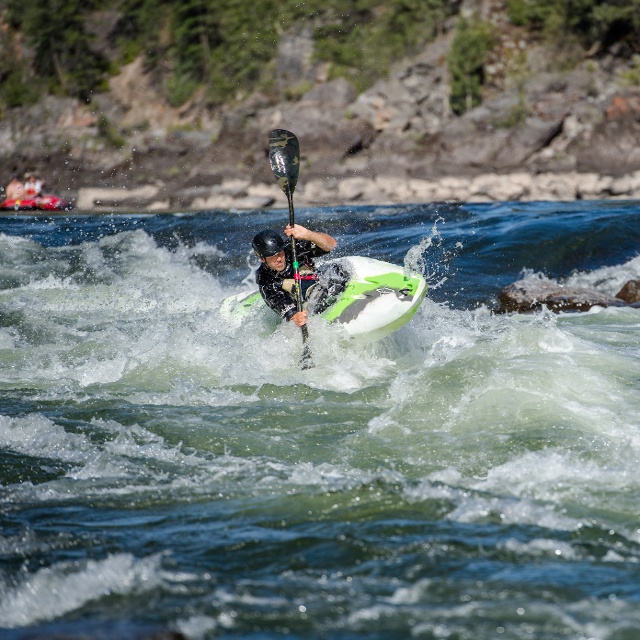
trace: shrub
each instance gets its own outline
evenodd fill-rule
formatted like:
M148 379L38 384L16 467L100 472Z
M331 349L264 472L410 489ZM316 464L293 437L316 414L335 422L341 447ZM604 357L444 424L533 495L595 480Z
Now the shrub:
M447 60L450 77L450 104L453 111L459 115L481 103L481 90L484 79L484 66L487 54L494 45L495 41L491 25L476 19L472 21L462 17L458 22Z
M125 139L118 131L114 125L110 123L106 116L102 114L99 116L97 125L99 137L109 146L116 149L120 149L124 147L126 143Z
M53 89L59 88L62 92L86 100L93 90L100 87L104 75L109 67L105 58L91 49L92 38L85 29L84 17L88 11L96 7L95 0L30 0L26 3L22 0L7 0L7 17L12 26L22 29L26 39L33 48L33 68L37 76L50 82Z
M596 46L606 47L622 39L629 37L635 42L636 50L640 45L638 41L640 37L640 12L638 12L638 0L566 0L562 2L555 0L508 0L507 7L510 19L515 24L539 31L552 43L561 46L568 35L573 38L585 48Z

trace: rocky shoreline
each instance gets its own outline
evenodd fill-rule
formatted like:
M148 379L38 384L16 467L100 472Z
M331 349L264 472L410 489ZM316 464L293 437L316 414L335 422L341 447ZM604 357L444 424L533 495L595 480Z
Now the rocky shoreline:
M351 205L384 205L439 202L556 201L616 199L640 199L640 171L619 177L606 176L594 173L545 173L536 175L522 172L501 175L485 174L467 178L451 176L430 180L414 178L405 179L348 177L300 180L295 193L296 207L307 207ZM75 208L82 211L102 212L115 210L164 212L194 210L284 208L288 205L285 196L275 183L255 183L238 178L222 180L219 185L172 190L160 185L149 184L134 188L83 187L78 190Z

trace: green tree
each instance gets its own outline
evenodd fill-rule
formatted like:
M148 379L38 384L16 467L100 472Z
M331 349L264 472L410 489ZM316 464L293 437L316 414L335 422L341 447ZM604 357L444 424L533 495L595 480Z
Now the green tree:
M266 85L271 81L268 71L270 62L275 59L279 37L275 26L279 24L281 7L278 0L264 0L257 2L234 0L213 0L217 10L215 16L219 39L216 47L212 49L209 83L209 95L212 101L218 102L239 92L245 92L261 84Z
M178 106L188 100L197 87L207 83L210 76L212 49L223 44L217 28L218 19L212 4L207 4L207 0L185 0L176 7L174 4L170 21L170 27L172 35L171 56L171 74L166 83L168 97L171 104Z
M26 3L20 0L7 0L8 17L12 25L21 29L34 52L33 67L37 76L46 82L52 90L59 89L64 93L86 99L100 84L108 67L107 61L91 49L91 37L84 28L84 17L87 11L95 7L97 0L30 0Z
M162 35L166 30L166 26L173 12L174 2L170 0L111 0L115 3L113 8L121 13L122 17L119 21L117 27L118 34L115 39L124 62L129 62L142 53L145 59L147 67L151 70L163 69L168 43L162 43Z
M18 53L20 49L16 44L13 33L7 30L0 31L0 106L11 108L33 103L37 101L41 94L37 83L34 83L30 77L30 69L26 59L19 57Z
M475 19L471 21L462 17L458 22L448 56L447 61L450 78L450 105L455 114L461 114L481 103L481 90L484 79L484 67L487 54L494 45L495 40L490 24Z
M552 42L561 44L568 35L574 38L582 47L591 48L595 46L606 47L623 39L627 39L633 48L640 51L640 0L566 0L562 3L555 0L508 0L507 7L512 23L542 32Z
M322 15L323 25L315 30L316 60L332 62L331 75L348 77L360 92L369 87L379 78L387 74L392 64L404 56L414 53L430 41L442 30L445 19L455 11L452 4L442 0L360 0L346 4L337 0L326 0Z

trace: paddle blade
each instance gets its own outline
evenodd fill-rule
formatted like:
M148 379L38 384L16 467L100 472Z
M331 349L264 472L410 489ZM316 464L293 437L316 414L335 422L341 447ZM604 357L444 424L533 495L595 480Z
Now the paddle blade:
M299 361L300 368L304 370L314 368L315 364L314 365L312 354L308 344L305 343L303 346L303 351Z
M272 171L280 187L287 196L292 195L298 180L299 170L299 143L297 137L292 133L286 130L280 129L276 129L270 132L269 141L269 158Z
M308 343L308 328L306 324L301 327L302 338L303 344L303 350L299 360L299 364L300 368L304 370L313 368L315 365L313 359L312 353L310 347Z

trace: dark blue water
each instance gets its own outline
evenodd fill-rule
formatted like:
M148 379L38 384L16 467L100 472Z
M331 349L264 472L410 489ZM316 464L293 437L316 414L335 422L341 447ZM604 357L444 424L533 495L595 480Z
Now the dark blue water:
M283 228L288 218L284 211L0 218L0 634L10 640L45 637L140 638L165 629L190 638L501 638L629 640L640 635L640 520L635 497L640 487L639 310L618 307L571 314L492 315L499 289L529 273L614 294L629 279L640 278L640 202L609 202L444 204L297 210L296 221L337 237L339 255L364 255L422 270L431 284L428 298L410 324L374 345L353 343L317 317L308 326L316 368L299 370L300 332L268 321L231 327L218 312L224 298L249 286L254 265L249 239L262 227Z
M379 207L341 207L298 210L296 222L323 229L340 239L339 255L363 255L401 264L408 250L424 236L432 236L432 227L436 224L439 250L424 257L431 262L428 266L434 273L456 273L456 278L439 288L438 297L461 307L487 303L499 288L514 281L525 266L554 278L564 277L576 270L589 271L604 265L624 263L639 253L640 233L638 202L629 201L578 201L569 203L523 203L410 205ZM268 227L282 228L284 211L260 211L247 212L211 212L176 215L129 215L30 217L23 216L5 217L0 226L4 234L31 239L44 247L72 246L125 232L142 230L153 238L158 247L173 251L180 246L192 248L202 243L220 248L219 256L199 255L196 250L192 259L213 275L231 284L246 275L246 264L250 242L257 229Z

